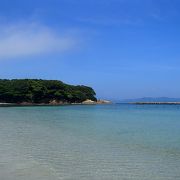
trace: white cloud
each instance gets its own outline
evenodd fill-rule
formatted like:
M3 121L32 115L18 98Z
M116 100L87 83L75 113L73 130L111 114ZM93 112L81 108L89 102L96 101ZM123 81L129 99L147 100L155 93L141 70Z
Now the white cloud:
M54 31L54 30L44 26L35 23L25 24L27 23L22 23L20 24L12 25L0 26L0 59L13 58L17 57L35 55L51 53L61 53L74 47L76 43L76 40L69 35L65 34L59 34Z

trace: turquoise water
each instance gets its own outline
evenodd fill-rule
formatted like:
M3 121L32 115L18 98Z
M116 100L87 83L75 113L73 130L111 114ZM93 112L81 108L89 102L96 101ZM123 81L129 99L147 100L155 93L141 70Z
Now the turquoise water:
M18 107L0 108L0 180L57 180L61 179L70 180L145 180L180 180L180 106L168 105L89 105L85 106L75 105L73 106L45 107Z

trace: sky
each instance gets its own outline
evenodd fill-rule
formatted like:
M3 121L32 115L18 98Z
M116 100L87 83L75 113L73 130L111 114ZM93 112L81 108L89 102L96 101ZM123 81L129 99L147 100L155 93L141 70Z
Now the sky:
M180 0L25 0L0 0L0 79L28 78L49 79L56 79L68 83L76 85L81 84L93 87L95 89L98 98L115 99L122 99L144 97L180 97L180 49Z

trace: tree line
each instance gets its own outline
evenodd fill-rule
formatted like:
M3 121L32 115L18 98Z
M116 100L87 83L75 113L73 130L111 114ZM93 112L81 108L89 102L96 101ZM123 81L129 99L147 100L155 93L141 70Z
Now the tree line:
M80 103L88 99L95 101L97 101L96 97L95 96L96 94L94 90L90 87L85 86L81 85L76 86L63 83L62 81L54 80L29 79L14 79L10 80L4 79L0 79L0 102L11 103L25 103L23 102L32 103L49 103L54 100L58 102L69 103Z

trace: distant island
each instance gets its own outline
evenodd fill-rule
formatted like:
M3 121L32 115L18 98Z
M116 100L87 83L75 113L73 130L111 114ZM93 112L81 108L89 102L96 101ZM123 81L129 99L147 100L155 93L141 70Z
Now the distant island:
M96 94L94 90L90 87L82 85L77 85L77 86L66 84L61 81L56 80L52 80L30 79L14 79L10 80L4 79L0 79L0 104L10 104L8 103L23 105L28 105L45 104L49 105L68 104L82 103L87 104L99 103L101 102L97 101Z
M153 103L158 102L165 102L163 103L168 102L180 102L180 98L176 98L164 97L142 97L144 98L129 99L125 99L118 102L122 102L128 103L135 102L148 102L146 103L150 102L148 103L153 102L151 103L155 102Z
M132 104L143 105L180 105L180 102L131 102L128 104Z
M126 99L118 101L115 102L118 104L126 103L129 104L145 105L154 105L152 104L157 105L180 105L180 98L176 98L164 97L145 97L141 98L131 99Z

